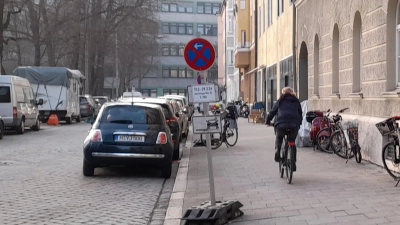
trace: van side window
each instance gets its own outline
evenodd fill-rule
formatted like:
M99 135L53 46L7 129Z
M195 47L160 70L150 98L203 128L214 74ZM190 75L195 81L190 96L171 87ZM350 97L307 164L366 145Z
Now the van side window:
M4 86L0 86L0 103L10 103L11 101L10 87Z
M33 103L32 99L33 100L31 92L29 88L25 87L23 87L24 97L24 101L25 103L29 103L31 104Z
M17 103L25 103L25 96L23 88L20 86L13 86L15 87L15 91L16 95Z

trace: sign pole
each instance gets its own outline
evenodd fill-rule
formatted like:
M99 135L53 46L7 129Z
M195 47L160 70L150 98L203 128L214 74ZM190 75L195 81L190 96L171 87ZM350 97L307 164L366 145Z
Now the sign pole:
M213 176L213 172L212 156L211 149L211 138L210 133L207 133L206 136L206 142L207 156L208 166L209 178L210 194L211 206L214 206L216 202L215 197L214 174ZM203 103L203 115L206 116L208 115L209 107L209 103L207 102L208 103ZM207 80L207 71L203 71L203 76L204 80Z

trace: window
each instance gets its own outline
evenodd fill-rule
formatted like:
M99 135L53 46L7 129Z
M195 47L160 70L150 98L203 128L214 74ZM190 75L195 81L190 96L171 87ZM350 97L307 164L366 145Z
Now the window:
M362 70L362 47L361 43L362 39L362 23L361 16L359 11L357 11L355 15L354 21L353 38L353 93L357 93L362 91L362 76L361 78Z
M171 12L188 13L193 13L193 4L190 2L181 2L177 3L163 3L161 6L161 11L166 12Z
M278 17L283 14L284 10L284 0L277 0L277 5L278 3L277 8L277 15Z
M191 2L180 2L176 5L178 5L178 12L183 13L193 13L193 3Z
M273 13L272 8L272 0L268 0L268 27L272 25L272 11Z
M242 35L241 39L242 43L241 41L241 47L246 47L246 31L242 30L241 33L241 37Z
M193 34L193 24L186 24L168 23L163 23L162 26L162 32L165 34L189 34L189 35Z
M232 66L234 59L233 52L231 49L230 54L230 63Z
M246 1L245 0L241 0L240 3L240 9L244 10L245 8L246 10Z
M142 89L141 92L144 97L157 97L157 89Z
M257 27L258 36L260 39L261 35L261 5L258 10Z
M280 61L280 73L281 85L281 89L288 86L293 88L294 86L294 80L293 69L293 65L292 67L293 59L291 55L290 57Z
M217 25L205 24L198 24L197 27L197 31L200 32L201 35L206 36L217 36L218 34L218 32Z
M193 78L193 70L190 69L186 67L164 67L162 70L162 75L163 77L182 78Z
M263 6L263 8L262 12L263 10L262 21L263 27L262 25L263 29L263 32L265 32L265 26L266 28L265 22L266 12L267 14L265 6L265 0L263 0L263 4L262 2Z
M100 119L100 123L107 124L111 123L116 124L154 124L161 125L166 122L163 121L160 113L158 109L155 109L146 107L130 105L119 105L117 106L109 106L104 109ZM115 126L117 125L112 125Z
M165 56L182 56L184 55L184 51L185 45L181 44L163 44L162 47L162 55Z
M2 86L0 86L0 103L10 103L11 101L10 87Z
M318 35L315 35L314 44L314 94L317 95L319 94L319 40Z
M221 4L215 3L197 3L197 13L202 14L215 14L219 12Z
M172 94L173 95L177 95L186 96L186 89L164 89L163 91L164 95L168 95ZM174 107L177 106L173 104L174 110L179 110ZM180 102L180 100L176 99L174 99L175 101Z

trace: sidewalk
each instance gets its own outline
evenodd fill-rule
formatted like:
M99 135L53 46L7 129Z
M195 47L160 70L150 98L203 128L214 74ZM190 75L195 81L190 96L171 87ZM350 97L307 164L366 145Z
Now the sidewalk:
M235 225L250 224L392 224L400 224L400 187L394 187L396 182L381 168L364 161L360 165L353 159L346 164L344 160L337 156L315 151L311 148L298 148L297 167L291 186L287 184L285 179L281 179L278 174L278 165L274 161L274 142L275 138L273 128L259 124L247 123L247 119L240 118L239 123L239 139L237 145L229 149L224 145L213 151L213 159L216 195L216 200L239 200L244 206L240 209L245 213L242 217L232 221ZM205 147L192 147L182 160L164 224L180 224L179 220L186 209L209 200L208 172L207 168L206 151ZM198 135L193 135L193 139L198 139Z

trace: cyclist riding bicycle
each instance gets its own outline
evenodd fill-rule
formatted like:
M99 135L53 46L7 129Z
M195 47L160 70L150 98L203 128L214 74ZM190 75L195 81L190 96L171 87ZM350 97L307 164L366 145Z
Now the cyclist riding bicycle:
M282 94L269 113L266 120L266 125L271 125L271 120L276 116L274 124L276 138L275 147L275 161L278 162L280 161L280 151L283 139L288 130L289 131L288 138L288 142L295 142L300 126L302 123L302 110L300 102L295 93L293 89L289 87L282 88ZM295 149L294 154L294 162L296 162L297 151ZM292 171L296 171L296 163L295 165Z

